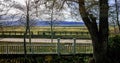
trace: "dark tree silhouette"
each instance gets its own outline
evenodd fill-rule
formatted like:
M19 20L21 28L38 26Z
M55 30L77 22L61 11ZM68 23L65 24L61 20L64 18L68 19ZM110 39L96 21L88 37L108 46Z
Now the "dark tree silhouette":
M107 50L108 36L109 35L108 32L109 32L108 27L108 0L99 0L99 9L100 7L99 12L99 23L98 24L100 25L97 25L96 18L97 17L95 17L91 14L88 13L85 7L85 0L79 0L79 8L80 14L82 18L90 33L92 39L93 47L93 56L95 60L95 63L107 63Z

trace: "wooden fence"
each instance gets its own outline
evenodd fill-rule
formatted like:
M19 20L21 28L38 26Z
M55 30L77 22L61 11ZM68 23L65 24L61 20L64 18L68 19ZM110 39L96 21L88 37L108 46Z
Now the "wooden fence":
M35 43L29 44L28 42L26 47L27 51L27 54L71 54L86 53L92 53L93 49L92 47L92 43L76 43L76 39L73 39L73 42L68 42L62 43L64 42L61 43L60 39L57 39L57 43ZM24 54L24 47L23 43L7 43L3 44L0 44L0 54Z

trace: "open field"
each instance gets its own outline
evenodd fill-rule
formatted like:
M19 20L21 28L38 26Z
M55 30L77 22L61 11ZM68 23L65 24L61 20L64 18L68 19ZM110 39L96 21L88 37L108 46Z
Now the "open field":
M90 39L90 35L86 27L85 26L82 26L78 27L54 27L53 30L53 38L65 38L70 39L74 38L81 39ZM0 32L0 37L7 38L11 38L9 37L14 38L22 38L24 34L25 28L23 27L7 27L3 28ZM51 32L49 31L51 31L49 26L47 27L31 27L31 30L32 38L51 38ZM117 30L116 28L116 32L115 34L114 29L111 25L109 28L110 28L110 32L109 30L110 34L109 36L112 36L120 34L118 32L117 34Z
M90 36L86 27L54 27L53 31L54 31L53 35L55 36L52 38L88 38L86 39L90 38ZM0 30L0 35L3 37L9 37L7 38L12 37L14 37L12 38L19 37L17 38L23 37L24 33L24 30L26 30L22 27L5 27L1 32ZM51 32L50 27L33 27L31 28L32 36L32 37L37 38L51 38L51 34L50 30Z
M54 31L76 31L77 32L77 31L86 31L87 32L87 28L82 26L81 27L53 27L53 29ZM25 31L25 28L24 27L5 27L5 28L3 28L3 31ZM31 27L31 31L35 32L35 31L50 31L50 27L48 26L48 27ZM2 30L1 31L2 31Z
M72 32L88 32L87 28L85 27L87 26L82 26L70 27L71 26L67 27L68 26L64 27L65 26L61 27L53 27L53 31L59 31L57 32L61 31ZM25 31L25 27L14 26L12 27L4 27L1 29L0 30L3 31ZM50 26L43 26L39 27L31 27L31 31L35 33L38 31L51 31L50 28ZM114 33L115 31L118 32L118 28L117 26L114 31L114 27L110 26L109 26L109 31L110 33Z

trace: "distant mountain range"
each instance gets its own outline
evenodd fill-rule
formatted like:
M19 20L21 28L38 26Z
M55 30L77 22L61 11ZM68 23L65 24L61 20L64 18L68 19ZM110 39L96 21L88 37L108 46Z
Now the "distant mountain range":
M52 25L59 26L84 26L84 23L82 22L68 21L57 21L52 23L54 24ZM21 25L21 23L17 21L9 21L5 22L3 22L1 23L5 26L17 26ZM50 26L50 21L35 21L35 24L32 26Z
M56 21L58 22L53 22L53 25L58 26L84 26L84 23L83 22L79 22L69 21ZM38 21L36 25L37 26L50 26L50 21Z

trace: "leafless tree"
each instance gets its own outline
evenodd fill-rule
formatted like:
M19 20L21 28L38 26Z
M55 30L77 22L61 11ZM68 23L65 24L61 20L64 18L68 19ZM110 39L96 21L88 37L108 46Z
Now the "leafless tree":
M58 0L49 0L45 2L45 7L47 10L45 10L46 12L45 14L47 14L49 16L46 18L47 19L47 22L50 25L50 31L51 31L51 44L53 42L53 37L54 37L54 27L59 24L60 21L63 21L65 19L65 17L63 17L64 14L62 13L64 11L60 10L61 6L60 6L60 3L57 2L62 2ZM59 22L58 21L59 21Z
M26 63L26 57L27 59L26 53L27 55L26 42L27 36L28 34L29 42L30 45L31 46L32 46L31 41L31 28L29 28L35 24L36 15L35 17L36 14L35 13L36 10L34 10L34 1L30 0L26 0L24 1L25 5L20 5L22 4L16 3L17 4L13 7L19 11L18 15L19 14L18 16L21 17L17 20L24 26L25 26L24 40L24 51L25 59L25 63ZM31 52L32 52L32 48L30 47L30 51Z
M115 0L115 4L116 12L116 24L118 25L119 33L120 31L120 27L119 14L119 8L120 6L119 5L120 1L116 0ZM118 2L119 2L119 3L118 4Z
M93 56L95 60L95 63L106 63L107 61L107 56L106 58L107 52L107 46L109 33L108 22L108 7L109 9L108 4L108 0L63 0L63 4L64 2L64 1L69 4L69 3L73 3L73 5L77 5L75 3L79 4L78 5L78 9L74 9L77 10L78 10L81 17L83 21L87 27L89 32L90 32L91 37L93 46ZM89 11L89 9L94 8L95 4L96 5L98 6L97 10L98 8L97 14L98 12L98 16L95 16L93 12L95 11L93 10ZM97 19L98 17L98 21Z
M120 4L119 6L120 1L116 0L113 1L116 3L112 3L109 8L109 18L110 24L114 26L114 32L117 33L120 31L120 23L119 18L120 8Z
M11 9L14 5L14 1L9 0L9 1L4 0L0 0L0 29L3 30L3 22L6 21L6 18L3 18L11 13L8 12L13 9ZM11 5L11 3L12 3L12 4Z

